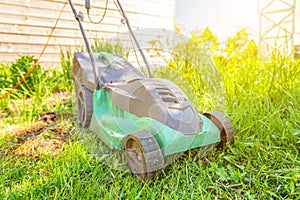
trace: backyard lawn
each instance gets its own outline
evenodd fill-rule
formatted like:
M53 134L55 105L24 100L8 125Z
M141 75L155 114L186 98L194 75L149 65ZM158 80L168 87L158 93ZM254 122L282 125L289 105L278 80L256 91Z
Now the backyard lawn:
M234 37L228 40L221 52L217 44L209 43L209 45L203 41L203 34L195 34L187 41L174 49L174 56L167 66L155 71L157 77L170 78L186 92L198 111L202 112L216 109L226 113L235 128L235 143L222 151L215 149L204 158L200 158L193 152L187 152L180 158L164 169L161 174L150 180L143 181L132 176L129 172L112 168L91 153L81 137L89 133L79 128L76 118L76 107L74 103L74 91L73 82L70 74L72 54L62 52L62 67L43 71L42 66L37 66L32 73L20 87L9 96L0 101L1 108L0 119L0 199L202 199L300 199L300 62L281 55L276 50L269 60L264 61L258 56L255 42L249 39L246 31L242 30ZM18 82L34 61L32 57L24 56L14 63L0 65L0 80L1 96ZM207 51L212 60L198 55ZM200 49L192 44L207 44ZM113 53L123 53L120 49L116 48ZM192 53L199 57L191 57Z

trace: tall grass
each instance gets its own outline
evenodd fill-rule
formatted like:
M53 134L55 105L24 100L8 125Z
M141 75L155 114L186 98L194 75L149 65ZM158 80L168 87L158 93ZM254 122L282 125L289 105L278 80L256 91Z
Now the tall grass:
M43 70L41 66L37 65L25 81L10 95L1 101L1 111L0 117L4 119L0 124L5 123L13 123L16 121L23 122L30 124L33 119L39 116L40 113L52 111L59 111L61 106L58 102L63 98L55 99L58 101L49 103L46 99L52 97L56 93L60 93L64 92L68 93L73 90L73 86L70 74L70 67L63 62L62 63L62 70L55 68ZM19 82L27 72L34 62L34 58L31 56L21 56L16 62L5 65L1 65L0 68L1 79L0 86L1 90L0 94L3 95Z
M0 199L298 199L300 195L300 164L299 160L300 142L300 73L299 62L275 54L270 62L264 62L257 54L257 48L255 43L249 39L246 32L238 33L235 37L228 39L225 49L216 48L216 38L206 30L209 37L194 34L187 43L183 43L174 50L174 56L169 65L157 71L155 76L170 78L183 89L200 112L215 109L226 112L235 129L235 144L229 146L224 152L215 150L202 160L191 152L165 169L160 176L144 182L136 179L125 171L119 171L112 169L94 157L90 155L80 139L81 129L76 129L73 118L60 117L56 123L45 128L36 133L45 138L58 138L64 135L64 144L59 154L41 154L37 157L29 156L17 156L14 151L28 141L35 141L35 136L30 136L30 132L24 132L20 134L14 134L8 130L0 136ZM62 83L69 84L70 76L64 75L64 79L54 91L59 91L70 88ZM64 54L65 73L69 72L71 54ZM72 109L68 106L62 109L63 104L58 103L55 108L65 115ZM5 114L5 123L15 123L11 116L20 114ZM28 102L22 100L18 105L31 107L26 111L36 112ZM12 101L4 107L4 113L11 112L10 103L17 104ZM199 48L197 42L214 45ZM53 77L61 77L48 75L54 84L60 82ZM205 48L209 50L211 57L205 55ZM213 39L212 43L206 42L202 38ZM40 106L46 111L54 107ZM24 117L29 113L23 113Z
M230 187L244 188L242 193L251 198L255 196L259 198L289 198L300 193L300 166L299 159L300 141L299 137L300 129L300 61L279 55L279 51L271 57L270 62L265 62L258 56L255 42L250 40L244 29L233 38L229 38L225 48L219 53L210 51L213 56L213 62L203 55L203 46L199 45L199 38L195 42L195 34L187 42L179 45L175 50L173 59L167 67L158 71L156 75L169 78L175 77L174 81L184 89L189 97L197 106L199 111L207 111L216 109L227 113L233 124L236 132L234 147L230 148L230 154L223 154L225 162L216 172L221 179L221 184ZM235 181L233 175L239 170L239 181ZM232 166L239 168L232 171ZM229 192L225 188L224 192Z

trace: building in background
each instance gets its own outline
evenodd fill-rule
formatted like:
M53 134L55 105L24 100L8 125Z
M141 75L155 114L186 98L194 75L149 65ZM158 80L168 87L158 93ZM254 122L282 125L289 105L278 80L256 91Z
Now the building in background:
M4 0L0 0L0 63L13 62L22 55L32 55L37 58L44 46L59 14L66 0L16 0L12 1ZM159 29L166 29L173 30L175 23L175 0L122 0L121 2L133 29L142 29L146 28ZM83 40L77 23L72 13L69 5L67 5L55 31L45 52L40 61L41 65L46 66L58 66L61 60L60 52L70 49L78 49L84 46ZM101 24L93 24L89 22L84 6L85 0L72 0L78 10L83 12L85 16L84 26L88 37L91 41L96 38L116 38L119 33L127 32L127 28L121 21L121 16L112 0L108 0L108 5L106 15ZM99 21L105 9L106 0L95 1L91 1L92 8L90 12L91 18L95 21ZM141 32L145 35L137 35L138 40L146 36L150 33Z

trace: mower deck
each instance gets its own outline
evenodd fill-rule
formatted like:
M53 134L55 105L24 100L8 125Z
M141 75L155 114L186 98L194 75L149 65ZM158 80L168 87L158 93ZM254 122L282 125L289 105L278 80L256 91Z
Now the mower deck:
M94 111L89 129L98 135L101 140L111 148L120 150L124 148L124 140L128 134L144 130L149 132L154 136L158 143L164 156L165 156L181 152L198 147L220 142L220 131L213 122L203 115L198 114L202 122L202 130L196 134L190 135L186 135L169 127L162 123L151 118L145 117L140 118L135 115L120 109L112 103L109 92L105 89L95 90L93 97L94 106L93 109Z

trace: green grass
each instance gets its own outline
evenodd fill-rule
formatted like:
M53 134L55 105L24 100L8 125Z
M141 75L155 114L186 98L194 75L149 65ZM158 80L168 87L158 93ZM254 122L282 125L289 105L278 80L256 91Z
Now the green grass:
M142 181L134 177L127 171L122 171L110 168L90 153L82 138L82 134L88 134L79 129L73 115L72 98L64 100L65 96L73 96L70 90L62 85L55 89L49 88L49 93L38 98L33 94L30 99L14 95L22 99L10 97L2 102L4 112L1 116L0 149L0 199L299 199L300 193L300 71L299 62L276 56L269 62L262 62L250 45L242 52L236 53L234 57L219 55L214 57L214 61L219 72L217 79L212 79L214 74L206 74L206 78L211 76L211 82L203 81L200 75L209 71L209 69L196 67L194 58L189 58L190 64L183 59L186 57L175 57L172 65L158 71L156 75L164 77L171 75L175 82L180 85L200 111L221 108L226 112L235 129L235 143L223 151L214 150L205 157L201 159L192 152L187 152L184 156L165 168L163 172L152 180ZM46 123L39 129L35 128L38 114L50 111L56 112L58 118L56 122ZM41 142L36 146L37 141L61 141L61 146L55 151L42 151ZM222 106L214 105L219 101L209 94L215 91L222 91ZM209 86L220 81L224 83L223 87L215 89ZM54 102L49 101L49 97L58 93ZM56 71L58 77L68 77L62 72Z

